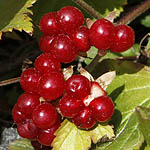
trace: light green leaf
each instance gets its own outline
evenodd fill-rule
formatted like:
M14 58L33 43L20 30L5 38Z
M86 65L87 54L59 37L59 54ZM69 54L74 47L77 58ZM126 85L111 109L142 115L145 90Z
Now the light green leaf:
M150 51L150 41L149 39L145 48L145 51ZM149 34L149 36L150 36L150 35Z
M67 120L64 120L60 127L55 133L56 136L53 142L52 141L53 150L88 150L91 146L91 141L92 139L93 143L96 143L102 139L100 138L104 138L111 139L111 141L114 136L114 132L112 126L108 125L107 123L103 124L98 124L94 129L88 130L83 130L78 128L71 122L66 119Z
M150 146L150 108L141 107L137 107L136 110L138 116L139 122L139 128L143 134L145 139L148 145L149 144Z
M31 22L32 21L30 17L27 15L32 14L32 11L28 9L28 8L32 6L33 2L34 4L36 0L20 0L22 1L14 0L5 1L7 0L1 0L0 3L0 21L1 19L0 26L0 37L1 39L2 32L12 31L14 29L21 31L23 30L28 33L31 34L32 34L33 30L33 26Z
M145 16L145 18L141 20L141 24L145 26L146 27L150 27L150 15L146 15L148 16Z
M119 53L124 57L136 56L140 55L140 53L139 44L134 44L131 48L126 51Z
M98 146L97 146L96 150L132 150L139 149L139 148L142 144L144 140L143 134L142 133L139 129L139 122L138 118L136 114L136 107L138 106L149 107L150 105L150 68L145 67L138 72L130 74L126 73L123 74L116 77L108 87L107 90L108 94L112 97L116 106L116 110L114 115L112 119L112 122L115 126L116 132L116 136L114 140L114 141Z
M17 140L11 143L10 142L9 149L10 150L34 150L34 148L32 146L30 141L25 139L21 139L23 140Z
M146 146L144 150L150 150L150 146Z
M94 144L95 143L96 144L102 137L103 139L103 137L108 139L111 140L115 137L113 129L114 128L106 123L104 124L98 124L98 126L94 129L90 131L89 130L91 138Z
M74 124L67 120L64 120L62 124L61 123L61 127L55 132L56 137L52 143L53 149L54 150L88 150L91 146L91 141L90 136L88 131L81 130L77 128Z
M93 46L91 48L87 53L87 58L85 59L85 63L88 64L92 61L92 60L97 54L98 53L98 49Z
M99 62L100 62L105 59L115 59L119 57L125 57L136 56L140 55L140 53L139 44L134 44L133 47L132 47L126 51L124 52L118 53L114 53L110 51L108 51L106 55L101 58ZM93 46L87 53L87 58L84 59L86 60L84 60L87 65L88 65L97 54L98 53L98 49Z

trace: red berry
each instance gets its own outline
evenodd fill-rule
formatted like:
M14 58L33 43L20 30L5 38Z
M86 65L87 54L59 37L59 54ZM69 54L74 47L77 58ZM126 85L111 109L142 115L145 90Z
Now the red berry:
M40 80L39 85L39 92L42 97L46 100L50 100L48 101L54 100L59 97L63 95L64 90L65 86L65 82L63 74L58 72L51 72L53 73L48 73L43 75Z
M40 130L37 138L38 140L42 145L51 146L51 144L53 140L55 137L54 132L55 134L55 132L60 126L60 122L57 122L56 124L49 129L45 130L40 129L42 130Z
M50 45L53 40L55 36L54 35L50 36L48 35L44 35L40 38L39 45L40 49L45 53L50 53Z
M76 47L74 45L72 41L69 37L68 35L61 34L57 36L56 36L52 42L50 46L51 48L51 53L59 62L66 63L72 62L77 56L78 51Z
M115 30L115 28L113 24L109 21L105 19L100 19L95 22L93 24L90 29L89 33L89 37L91 44L100 50L104 50L110 48L111 45L113 41Z
M29 68L27 69L21 74L20 83L22 87L24 90L25 91L31 93L37 93L38 85L39 80L41 76L40 73L39 73L33 68Z
M48 129L52 127L58 120L58 115L54 106L49 103L44 103L40 105L33 110L32 117L33 121L38 128L44 129Z
M116 31L115 29L115 34L112 45L111 44L110 50L114 52L122 52L127 50L133 46L135 39L135 37L134 30L130 27L126 25L118 25L115 27Z
M57 18L56 20L57 16L57 13L55 12L50 12L48 13L43 16L42 17L40 21L40 28L42 32L46 35L55 35L59 33L59 28L57 22Z
M73 117L79 113L82 109L84 106L84 105L83 101L71 95L65 95L59 102L59 107L62 114L63 115L66 117L72 118Z
M92 111L92 115L96 120L100 122L104 122L108 120L112 117L114 110L114 106L113 102L110 97L106 96L103 96L96 98L91 102L89 106Z
M89 108L90 107L85 107L82 111L78 112L80 113L78 114L73 118L72 119L73 123L80 128L87 129L92 128L96 123L97 122L93 119L91 111Z
M89 96L90 90L90 84L89 80L85 77L81 75L74 75L70 77L66 82L66 92L75 96L79 98L83 98L87 96L88 94Z
M71 34L71 37L76 47L78 47L79 51L84 52L88 51L90 48L91 47L89 39L89 29L88 28L84 26L80 26L80 27L76 29L76 31Z
M66 6L68 7L65 7L61 9L57 12L57 19L60 30L64 33L69 33L77 28L84 23L84 17L81 11L75 7L71 6Z
M45 53L47 54L42 54L38 57L36 59L34 63L35 68L41 73L44 74L42 73L46 73L56 71L60 71L61 67L60 63L55 59L53 58L51 54Z
M28 120L27 122L24 122L17 125L17 130L20 136L24 138L31 139L37 138L35 137L39 134L38 133L39 130L33 122L32 120Z
M26 116L22 114L22 113L19 109L17 104L15 104L12 110L12 116L15 123L17 123L17 124L22 122L26 120Z
M18 100L17 104L19 108L22 113L22 114L26 116L26 118L31 118L32 113L35 108L40 104L40 102L39 97L40 99L39 95L31 94L27 93L23 93L18 99Z

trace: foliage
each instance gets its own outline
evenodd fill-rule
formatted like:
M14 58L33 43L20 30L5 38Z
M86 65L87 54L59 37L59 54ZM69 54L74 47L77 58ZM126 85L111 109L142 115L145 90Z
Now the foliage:
M0 20L3 20L0 23L0 40L1 38L2 32L12 31L14 29L21 31L23 30L27 32L28 33L32 34L33 30L33 26L31 22L31 18L26 14L32 14L32 13L28 8L32 6L32 4L37 0L23 0L18 2L17 0L13 0L6 2L5 0L1 0L0 3Z
M114 133L113 132L112 127L106 124L102 125L103 124L98 124L95 128L88 131L84 130L78 129L74 124L67 120L64 120L59 129L55 132L56 137L53 142L52 145L54 150L68 150L72 149L79 150L88 150L91 146L91 141L92 139L93 143L97 143L101 138L105 136L105 139L107 136L109 140L110 139L114 137Z
M26 150L34 150L34 149L31 144L29 140L23 140L25 139L21 140L17 140L13 142L9 145L9 150L21 150L19 149Z
M109 52L97 62L97 63L91 70L91 74L96 78L109 71L116 71L117 76L108 87L107 90L108 95L112 98L115 104L115 112L111 120L105 124L99 124L94 128L90 130L81 130L68 120L63 121L60 128L55 133L56 137L52 144L54 150L88 150L91 146L91 150L136 150L142 148L142 150L150 150L150 91L150 67L145 66L149 64L149 60L150 56L149 52L150 46L150 39L146 45L147 37L142 44L142 46L138 43L142 39L137 36L137 40L132 48L125 52L121 53L115 53ZM83 11L85 18L92 17L83 9L70 0L62 0L61 2L57 0L24 0L20 1L14 0L9 1L1 0L0 3L0 40L3 32L5 38L17 41L16 45L12 47L11 44L6 47L0 47L0 57L3 61L10 57L12 53L17 56L14 58L12 54L11 63L15 62L15 58L22 58L19 62L20 71L21 69L21 65L24 58L29 58L33 51L34 55L31 59L34 59L39 54L37 40L41 35L39 28L39 23L42 16L46 13L52 11L56 11L64 6L71 5L78 7ZM127 4L127 0L102 0L104 1L94 0L92 1L84 0L104 16L108 15L113 11L115 11L115 17L121 15L119 14L130 5L140 1L135 0ZM33 148L28 140L18 140L11 143L9 147L10 150L32 150ZM15 85L11 88L6 88L2 90L2 94L7 89L7 94L8 103L13 103L13 97L15 100L20 92L18 89L19 87ZM88 57L80 57L77 61L81 58L83 59L83 64L89 69L87 66L91 63L97 54L98 50L93 47L85 55ZM139 18L138 20L146 29L150 27L150 17L148 13ZM5 77L1 77L0 80L14 76L19 74L10 70L10 71ZM148 63L141 64L140 59L144 57L144 58L148 59ZM137 22L133 22L132 26L136 28ZM28 47L28 45L33 41L32 46ZM144 142L148 145L141 146ZM141 54L141 46L144 52ZM133 60L127 61L131 58L136 58ZM28 34L23 33L24 30ZM143 44L147 46L143 48ZM1 66L4 65L0 62ZM7 32L13 32L10 34ZM92 143L95 143L94 147Z

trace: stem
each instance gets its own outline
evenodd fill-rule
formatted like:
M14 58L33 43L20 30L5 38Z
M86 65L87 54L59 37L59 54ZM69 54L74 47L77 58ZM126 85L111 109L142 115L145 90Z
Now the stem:
M91 6L88 4L83 0L71 0L81 7L86 10L86 12L90 14L92 16L97 19L103 18L103 16Z
M20 77L15 77L17 78L7 79L9 80L0 81L0 87L3 86L11 84L16 83L20 81Z
M150 8L150 0L147 0L138 5L131 11L126 15L122 17L118 22L117 20L117 24L128 24L133 21L133 20L139 16L143 13Z
M87 71L91 73L96 66L98 61L99 61L101 57L98 53L94 58L89 65L88 64L86 68L87 70Z

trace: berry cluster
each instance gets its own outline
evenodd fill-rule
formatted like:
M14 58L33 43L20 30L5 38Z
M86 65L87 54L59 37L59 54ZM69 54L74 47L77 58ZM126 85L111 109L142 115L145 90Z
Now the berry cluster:
M39 45L41 50L45 53L51 53L52 56L57 60L62 63L67 63L71 62L76 58L78 53L81 52L85 52L89 50L91 46L90 47L89 36L89 29L85 26L83 26L84 21L84 17L81 11L76 8L71 6L68 6L61 9L56 13L57 12L50 12L44 15L41 19L40 24L40 28L43 33L43 35L40 40Z
M40 145L50 146L55 137L54 132L59 128L61 120L58 111L63 117L72 118L72 122L80 128L87 129L92 128L96 122L104 122L108 120L112 117L114 110L114 105L110 97L106 96L106 93L97 82L90 81L85 77L81 75L74 75L65 81L63 73L61 71L61 63L69 63L74 60L79 52L85 52L89 50L92 44L100 50L109 49L115 52L123 51L131 47L134 42L134 32L130 27L123 25L114 26L111 22L105 19L99 19L92 25L90 29L83 25L84 21L84 17L80 10L72 6L68 6L61 9L57 12L51 12L44 15L41 19L40 24L40 28L43 34L39 42L39 47L44 53L37 57L34 63L34 68L28 68L21 74L20 83L25 92L19 98L13 109L12 113L14 122L17 124L17 129L20 136L30 139L33 145ZM60 101L59 102L57 111L55 106L52 102Z
M100 19L96 21L92 24L92 25L89 32L89 37L91 44L100 50L104 50L109 49L113 52L122 52L128 50L134 44L135 36L134 32L132 28L126 25L118 25L114 26L111 22L105 19Z
M59 104L60 111L64 117L72 118L72 122L74 122L74 124L80 128L87 129L92 128L96 123L96 121L100 122L104 122L108 120L112 117L114 110L114 105L110 97L106 96L106 93L97 82L91 82L85 77L81 75L73 75L73 76L69 78L66 82L66 92L64 96L60 99Z

